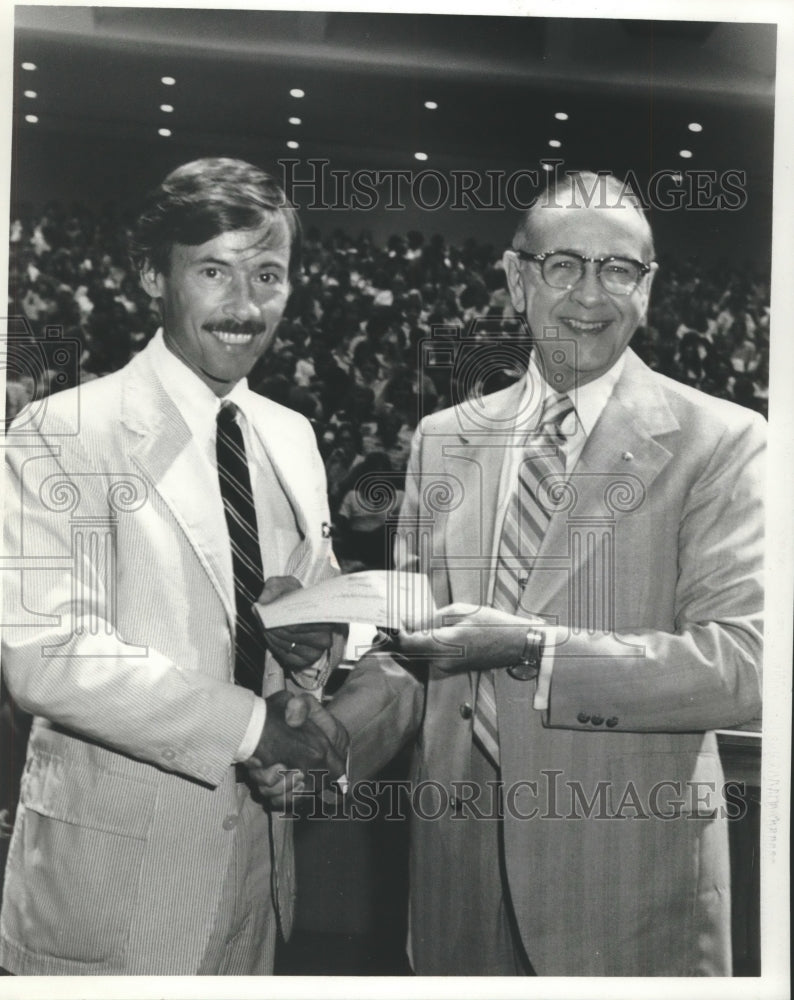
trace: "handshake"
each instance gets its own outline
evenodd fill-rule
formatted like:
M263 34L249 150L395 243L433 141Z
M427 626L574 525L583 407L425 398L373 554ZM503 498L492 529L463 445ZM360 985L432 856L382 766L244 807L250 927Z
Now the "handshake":
M272 808L281 808L290 804L293 795L304 791L306 775L310 772L322 772L323 783L340 779L345 774L349 737L346 728L312 696L281 691L266 698L267 712L265 725L254 754L244 764L254 788Z

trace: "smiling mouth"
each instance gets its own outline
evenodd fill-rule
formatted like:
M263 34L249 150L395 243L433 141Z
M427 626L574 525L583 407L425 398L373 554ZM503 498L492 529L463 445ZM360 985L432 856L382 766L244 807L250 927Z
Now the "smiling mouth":
M563 317L562 322L568 327L576 332L585 333L599 333L608 327L612 321L611 320L587 321L571 318Z
M243 334L212 330L212 334L224 344L234 346L240 346L248 344L253 340L254 334Z
M256 337L266 333L266 328L257 326L256 328L241 329L237 328L223 329L210 326L206 326L203 328L221 343L227 346L245 346L250 344Z

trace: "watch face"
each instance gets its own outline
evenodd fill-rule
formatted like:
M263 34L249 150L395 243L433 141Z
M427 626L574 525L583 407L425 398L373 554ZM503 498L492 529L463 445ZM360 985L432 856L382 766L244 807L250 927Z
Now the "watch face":
M516 680L525 681L535 679L538 675L540 668L544 637L542 633L531 629L527 633L522 658L518 663L507 668L508 674Z
M522 661L518 663L507 668L508 674L516 680L525 681L535 679L539 672L539 664L534 662L528 662Z

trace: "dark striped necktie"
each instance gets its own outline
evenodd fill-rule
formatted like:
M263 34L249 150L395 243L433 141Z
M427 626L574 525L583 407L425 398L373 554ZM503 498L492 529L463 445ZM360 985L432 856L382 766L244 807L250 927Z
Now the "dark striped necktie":
M569 396L552 394L545 401L538 427L528 440L520 468L516 488L508 503L498 551L492 606L515 614L532 563L540 548L550 517L550 510L544 501L550 481L565 473L565 457L561 447L566 439L559 428L574 408ZM478 676L475 711L473 722L473 740L490 761L498 768L500 760L498 725L493 671L483 671Z
M236 420L238 409L234 403L225 402L218 411L216 443L218 473L232 553L236 615L235 658L235 682L261 695L264 671L265 645L261 625L252 606L260 595L264 585L263 572L249 468L241 429Z

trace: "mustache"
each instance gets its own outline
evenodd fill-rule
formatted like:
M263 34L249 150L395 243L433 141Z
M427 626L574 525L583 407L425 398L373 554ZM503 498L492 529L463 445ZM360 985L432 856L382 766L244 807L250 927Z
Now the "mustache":
M256 336L267 332L267 325L251 321L235 322L237 321L224 321L222 322L207 322L202 325L202 329L207 332L214 333L226 332L228 333L250 335Z

